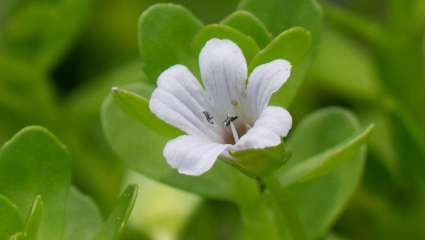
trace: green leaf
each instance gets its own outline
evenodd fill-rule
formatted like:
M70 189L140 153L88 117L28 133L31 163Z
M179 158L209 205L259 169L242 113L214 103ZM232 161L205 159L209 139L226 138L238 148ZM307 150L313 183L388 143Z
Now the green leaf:
M139 48L142 61L142 67L151 82L155 83L160 73L169 67L176 64L183 64L194 70L196 65L197 58L191 49L191 42L196 33L201 29L202 24L193 14L183 7L172 4L157 4L144 11L140 18L138 36Z
M90 11L93 1L89 0L65 0L43 1L29 0L31 1L22 1L14 7L5 24L4 30L0 32L4 40L2 48L7 54L26 61L35 67L44 70L50 70L66 52L83 28L82 27L90 13Z
M284 166L279 177L281 182L286 186L299 182L310 181L326 174L344 161L351 159L347 156L352 155L352 151L358 151L358 147L363 144L374 127L372 124L370 126L348 138L342 142L329 149L311 157L298 164L295 163Z
M149 108L149 102L148 98L143 97L136 94L130 91L124 90L114 86L112 93L113 98L121 110L129 116L131 116L136 119L142 124L146 126L150 129L164 136L171 137L176 137L183 134L182 132L161 120L152 113ZM152 88L147 85L142 85L150 89L146 91L152 92Z
M239 9L249 11L255 15L264 23L274 36L278 35L282 32L292 27L297 26L303 27L312 32L314 42L318 42L322 23L322 15L319 7L315 0L300 0L296 1L290 0L242 0L239 6Z
M365 148L361 145L357 145L354 149L348 151L344 154L333 156L344 159L331 161L341 162L326 174L314 180L291 185L286 190L289 194L286 198L293 204L308 239L316 239L327 232L348 201L356 187L361 177L365 158ZM285 178L280 176L285 176L285 169L304 163L315 156L325 153L342 143L348 143L350 138L361 130L358 121L350 112L337 108L327 108L316 112L307 117L302 121L294 132L288 143L288 148L294 154L288 162L277 174L281 185L286 185Z
M291 63L292 67L291 77L283 87L283 88L274 94L272 98L272 103L285 106L288 106L295 96L297 91L300 86L304 74L307 69L307 65L305 58L311 47L311 36L309 32L303 28L295 27L282 33L274 39L273 39L271 43L256 55L249 65L250 72L257 66L271 61L277 59L286 59Z
M0 154L0 193L13 201L18 207L22 213L26 213L30 211L33 199L37 196L41 195L45 204L44 211L39 231L39 238L45 240L55 240L61 238L64 226L65 208L70 182L70 158L68 152L63 144L54 136L44 128L34 126L25 128L18 133L8 142L2 148Z
M241 49L248 63L252 59L259 50L258 46L254 39L231 27L224 25L216 24L212 24L202 28L199 32L194 38L192 44L194 50L195 48L195 53L199 54L201 50L204 46L207 41L213 38L227 39L231 40L237 44Z
M97 230L101 224L102 220L100 213L97 207L93 201L88 197L84 195L80 192L75 187L71 187L71 188L68 200L67 211L66 223L64 235L64 240L72 240L76 239L81 240L88 240L92 239Z
M38 238L38 233L42 218L43 214L43 203L42 199L40 195L38 195L35 199L28 215L26 220L25 227L25 239L30 240L37 240Z
M241 32L253 38L261 48L265 47L272 39L271 34L260 20L254 15L249 12L245 11L236 11L224 19L222 23L240 31Z
M135 202L137 196L138 186L136 185L129 185L126 189L120 198L115 208L110 215L105 223L101 227L99 231L93 239L98 240L116 240L120 239L121 234L126 225L129 218Z
M254 189L257 190L255 182L222 161L217 161L213 168L205 174L199 177L188 176L180 174L174 169L169 166L163 156L163 148L169 139L159 135L148 128L132 117L120 110L115 101L112 101L112 97L108 97L105 101L102 108L102 124L107 139L113 149L119 156L123 160L129 165L129 167L148 177L166 184L204 196L217 199L233 200L237 197L242 197ZM126 88L137 94L142 94L143 85L139 84L135 84ZM141 95L147 99L148 96Z
M271 43L258 53L255 57L250 63L249 67L251 71L257 66L271 61L277 59L285 59L289 61L293 66L298 66L303 58L304 58L310 49L311 45L311 36L310 32L303 28L299 27L295 27L281 33L277 37L273 39Z
M18 209L17 208L10 200L5 197L1 195L0 196L0 239L8 239L11 235L15 234L15 233L23 230L24 224L21 216Z

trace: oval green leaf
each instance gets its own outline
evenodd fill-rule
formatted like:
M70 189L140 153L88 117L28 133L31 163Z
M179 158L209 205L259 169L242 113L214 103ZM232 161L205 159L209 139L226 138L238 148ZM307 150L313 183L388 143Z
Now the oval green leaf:
M191 49L191 42L196 33L201 29L202 23L189 11L185 8L181 6L173 4L156 4L143 12L139 21L138 40L143 69L151 82L155 83L160 73L169 67L176 64L184 64L194 71L196 64L196 57Z
M25 128L18 133L8 142L2 148L0 154L0 193L13 201L23 214L29 212L37 195L41 195L45 204L44 211L38 235L39 239L48 240L53 240L60 239L64 228L65 210L65 205L69 189L71 177L71 161L67 150L63 144L54 136L44 128L34 126Z
M343 159L331 160L340 163L326 174L311 181L294 184L284 190L289 194L287 197L293 204L306 235L307 239L316 239L324 235L328 230L348 201L355 189L361 177L363 169L365 157L365 147L359 143L352 149L344 154L334 155L334 157ZM338 145L345 142L361 131L358 121L351 112L337 108L327 108L316 112L307 117L302 121L293 134L288 143L288 148L293 154L292 158L288 161L287 165L279 171L278 177L284 176L285 168L305 163L307 161L313 157L326 152ZM280 184L285 185L285 178L279 179Z
M249 12L245 11L237 11L226 17L222 22L222 24L227 25L253 38L261 48L265 47L272 39L271 35L268 31L264 24L254 15Z

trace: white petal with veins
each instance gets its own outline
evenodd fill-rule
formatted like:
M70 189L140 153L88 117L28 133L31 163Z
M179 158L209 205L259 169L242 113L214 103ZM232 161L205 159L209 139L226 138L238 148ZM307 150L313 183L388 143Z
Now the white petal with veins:
M237 151L249 149L258 149L276 146L281 143L281 138L287 135L292 126L292 119L288 111L280 107L273 106L269 106L262 112L259 118L255 123L252 128L247 131L234 146L230 147L229 150L233 151Z
M225 151L228 146L227 144L223 144L215 143L207 139L199 137L187 135L185 135L169 141L164 148L164 155L167 161L172 167L177 169L182 174L197 176L202 174L209 170L217 159L219 155Z
M189 134L207 136L217 140L218 133L210 126L202 112L205 111L206 107L205 99L201 85L187 68L181 65L175 65L163 72L158 78L157 87L151 96L150 105L151 111L156 114L159 118L172 125L184 131Z
M209 99L214 116L220 121L224 121L227 115L225 114L235 115L234 106L240 103L242 94L245 89L245 83L247 76L247 64L241 49L234 43L228 40L214 39L210 39L202 49L199 58L200 71L207 95Z
M291 67L290 63L285 60L281 60L279 59L256 67L253 71L249 77L248 81L247 92L247 100L246 104L248 104L248 113L251 120L258 118L262 111L266 108L273 93L280 89L282 85L286 82L290 75ZM245 109L247 108L245 105Z

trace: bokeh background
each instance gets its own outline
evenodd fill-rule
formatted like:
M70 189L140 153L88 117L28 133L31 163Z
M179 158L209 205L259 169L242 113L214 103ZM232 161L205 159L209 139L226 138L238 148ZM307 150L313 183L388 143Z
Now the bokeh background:
M226 203L203 200L196 196L156 183L128 170L110 149L102 132L99 113L102 102L113 86L136 81L134 73L140 70L137 36L137 21L144 9L161 1L147 0L89 0L83 1L61 0L0 0L0 146L22 127L35 124L45 126L57 135L69 148L73 156L73 181L80 189L94 199L105 216L123 188L129 181L141 184L141 192L123 239L202 239L233 239L241 225L236 207ZM369 140L368 157L363 179L352 199L333 229L348 239L425 239L425 180L425 161L423 145L415 143L414 139L424 139L425 133L424 122L408 130L392 111L398 104L393 98L401 99L401 108L419 115L424 112L423 97L411 97L425 93L424 54L425 1L367 0L320 1L324 6L324 27L318 52L295 101L290 110L296 121L316 109L326 106L342 106L355 112L364 123L375 122L377 126ZM218 22L233 11L238 4L238 0L181 0L172 2L184 5L205 23ZM373 42L380 32L371 22L386 30L385 42Z

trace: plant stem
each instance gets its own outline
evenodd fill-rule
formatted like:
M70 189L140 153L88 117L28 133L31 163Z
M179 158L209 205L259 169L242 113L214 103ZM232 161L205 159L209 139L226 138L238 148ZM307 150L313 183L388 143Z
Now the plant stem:
M288 234L285 229L288 229L291 239L300 240L306 239L305 233L297 212L290 199L287 191L282 187L274 175L269 177L263 178L267 188L265 194L273 214L274 220L282 236Z

